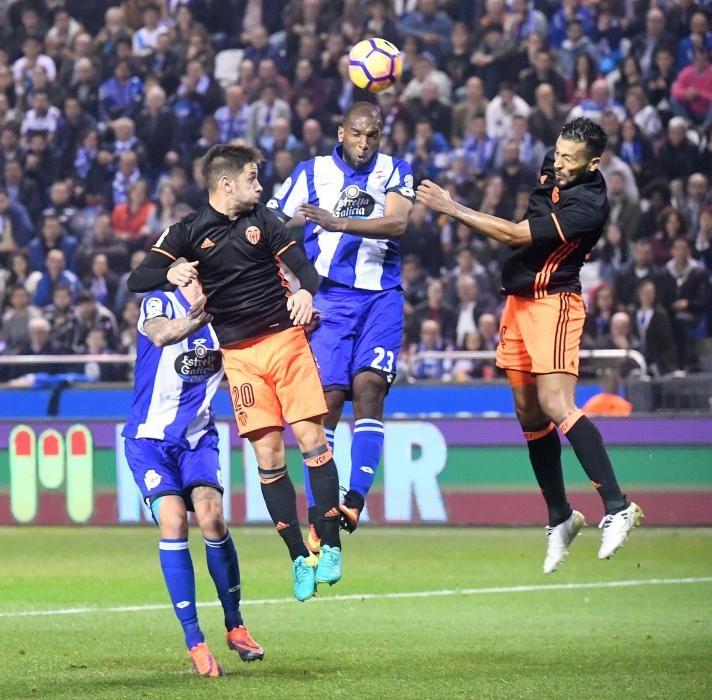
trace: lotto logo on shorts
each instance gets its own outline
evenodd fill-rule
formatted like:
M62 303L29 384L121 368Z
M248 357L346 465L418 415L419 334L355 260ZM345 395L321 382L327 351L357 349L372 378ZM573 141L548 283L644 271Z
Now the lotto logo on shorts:
M261 232L259 228L255 226L250 226L245 230L245 235L247 239L251 244L256 245L259 241L261 237Z

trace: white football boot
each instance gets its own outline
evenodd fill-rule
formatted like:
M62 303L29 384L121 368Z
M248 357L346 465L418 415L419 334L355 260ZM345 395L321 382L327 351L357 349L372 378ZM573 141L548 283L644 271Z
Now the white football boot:
M562 523L554 527L546 526L547 542L547 551L545 560L543 566L543 573L548 574L554 572L561 564L567 555L570 547L574 539L586 524L585 519L583 514L574 509L568 519Z
M641 508L636 503L631 502L628 507L618 513L606 515L600 522L599 527L602 531L602 540L598 555L599 559L607 559L612 557L624 544L633 528L638 526L643 515Z

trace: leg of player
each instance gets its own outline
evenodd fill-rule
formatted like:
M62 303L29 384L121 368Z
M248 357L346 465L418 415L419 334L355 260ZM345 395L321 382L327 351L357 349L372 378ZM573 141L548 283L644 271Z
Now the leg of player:
M540 405L546 414L557 423L570 442L581 465L602 499L605 510L605 515L599 526L603 531L602 542L598 555L602 559L610 558L625 542L631 530L639 524L642 514L640 507L626 498L619 486L600 433L596 427L575 404L576 377L561 372L537 376L537 393Z
M187 511L182 498L175 495L164 495L152 502L151 509L159 525L161 534L159 549L161 567L175 613L183 628L187 648L196 673L203 676L216 676L223 675L223 670L214 657L205 642L204 636L199 626L196 604L195 581L194 571L188 543Z
M298 421L290 424L301 451L304 461L309 469L309 479L317 513L322 544L316 576L317 583L323 582L332 585L340 579L342 574L342 561L339 528L339 478L331 449L328 445L321 417L316 417L311 419Z
M198 486L192 490L191 497L197 521L204 538L208 570L214 582L224 613L227 646L238 653L241 659L246 662L263 659L264 649L253 640L244 624L240 609L240 571L236 549L224 518L222 496L218 490L209 486Z
M316 590L316 574L317 558L310 554L304 542L298 520L295 489L287 471L282 428L272 427L252 432L247 435L255 451L262 492L267 508L278 532L287 546L293 565L294 589L295 596L299 601L304 601L313 596Z
M336 428L341 418L345 401L345 392L341 390L331 390L325 392L325 399L327 404L328 412L324 417L324 430L328 446L334 453L334 438ZM320 552L321 540L319 529L319 519L311 487L311 480L309 476L309 468L304 461L304 481L308 510L309 533L307 540L307 548L316 555Z
M349 488L340 507L342 514L342 525L349 533L356 529L366 498L373 483L383 450L384 440L383 411L385 398L388 388L386 380L379 374L369 370L360 372L353 378L353 403L355 424L351 450L351 471Z
M544 413L539 403L535 378L530 373L507 369L507 375L513 390L516 414L527 442L530 460L538 483L547 506L549 522L546 529L547 537L547 551L543 567L544 574L555 572L565 558L574 539L585 524L584 516L580 512L572 510L567 500L564 484L561 460L561 444L556 427Z

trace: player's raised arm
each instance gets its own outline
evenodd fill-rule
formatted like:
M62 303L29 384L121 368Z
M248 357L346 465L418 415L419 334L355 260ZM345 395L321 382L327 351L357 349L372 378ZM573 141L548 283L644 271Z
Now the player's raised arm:
M187 236L187 228L180 222L169 227L157 241L139 266L131 272L127 281L129 292L147 292L161 287L167 283L177 286L184 287L198 277L197 267L198 262L179 261L180 257L188 253Z
M516 223L471 209L454 201L448 192L431 181L425 180L417 189L417 199L435 211L443 213L490 238L498 241L510 247L520 247L530 245L532 241L532 234L528 220Z

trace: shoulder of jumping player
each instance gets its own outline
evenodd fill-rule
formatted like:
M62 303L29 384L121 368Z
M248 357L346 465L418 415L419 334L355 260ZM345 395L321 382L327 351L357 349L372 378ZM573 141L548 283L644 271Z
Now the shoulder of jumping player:
M609 208L605 179L600 172L596 171L584 181L572 187L561 190L560 194L559 209L571 208L590 215L592 219L605 221L608 216Z

